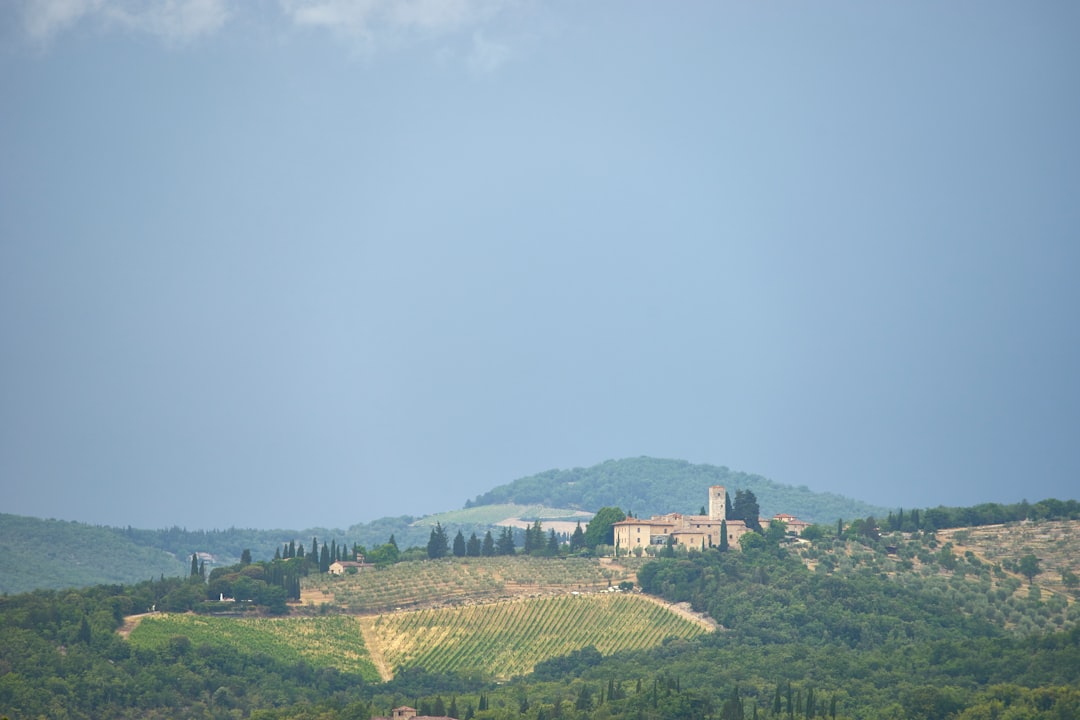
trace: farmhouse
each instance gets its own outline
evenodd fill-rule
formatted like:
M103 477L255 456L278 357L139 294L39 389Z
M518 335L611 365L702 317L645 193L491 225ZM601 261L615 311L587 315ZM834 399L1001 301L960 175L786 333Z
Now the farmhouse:
M798 536L802 534L802 531L812 524L804 520L800 520L796 517L792 515L783 513L778 513L771 519L781 522L786 526L786 530L788 534Z
M343 575L353 569L352 572L357 572L374 569L375 565L370 563L365 563L363 555L357 555L357 561L337 561L329 565L328 572L335 575Z
M633 553L635 549L671 543L698 549L721 545L721 533L726 515L726 491L724 486L711 486L709 490L708 515L685 515L676 513L654 516L649 519L630 518L613 524L617 554ZM727 544L737 548L738 539L750 530L742 520L726 520Z

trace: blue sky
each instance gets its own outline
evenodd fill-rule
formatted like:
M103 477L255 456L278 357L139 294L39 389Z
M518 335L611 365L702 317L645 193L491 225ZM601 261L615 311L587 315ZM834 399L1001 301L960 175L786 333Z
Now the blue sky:
M0 471L3 512L141 527L343 527L385 515L434 513L523 475L641 454L711 463L894 507L1078 497L1080 474L1080 84L1080 8L1069 2L745 3L315 0L25 0L0 7Z

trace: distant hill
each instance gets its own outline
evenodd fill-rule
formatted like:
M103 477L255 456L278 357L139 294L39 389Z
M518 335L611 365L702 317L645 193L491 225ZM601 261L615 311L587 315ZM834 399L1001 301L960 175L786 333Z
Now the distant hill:
M98 584L129 584L161 576L177 576L191 568L185 561L162 549L143 545L113 528L55 520L45 520L0 513L0 593L16 593L39 589L57 589Z
M483 494L468 502L466 507L513 503L595 511L604 506L615 506L641 517L670 512L696 513L707 501L707 487L722 484L733 498L739 489L753 491L764 517L784 511L813 522L834 524L837 519L865 518L870 515L884 516L888 509L829 493L817 493L804 486L796 487L777 483L760 476L731 470L725 467L675 460L641 457L629 459L612 460L587 468L549 471L519 479Z
M310 548L311 541L359 544L370 548L386 542L392 534L400 548L425 545L436 521L453 536L458 531L481 536L490 528L518 520L541 520L545 527L569 531L579 518L586 525L589 514L605 506L617 506L643 516L674 511L694 514L707 500L707 487L723 484L732 496L741 488L755 493L764 516L784 511L815 522L834 523L837 518L852 519L874 515L883 517L888 511L855 500L775 483L762 477L709 465L643 457L609 461L587 468L552 470L504 484L466 503L466 508L418 518L411 516L387 517L341 529L237 529L191 531L177 527L155 530L104 527L78 523L0 514L0 592L14 593L37 589L56 589L104 583L132 583L152 577L186 575L192 552L205 553L215 564L237 563L243 549L250 549L255 559L271 559L278 548L292 539Z

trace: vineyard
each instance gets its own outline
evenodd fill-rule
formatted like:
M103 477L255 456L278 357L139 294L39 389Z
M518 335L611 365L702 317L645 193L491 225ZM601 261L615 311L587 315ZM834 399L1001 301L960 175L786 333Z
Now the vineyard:
M332 666L344 671L357 673L369 681L377 682L381 677L371 660L355 618L343 616L300 618L237 618L202 616L189 614L163 615L144 618L130 634L129 639L134 647L168 652L207 645L228 647L247 653L261 653L289 663L304 661L316 667ZM176 638L183 636L189 640L177 649Z
M524 557L493 557L407 562L376 570L338 577L329 575L311 576L304 579L303 597L305 604L320 605L324 603L341 607L355 613L370 613L407 608L453 605L479 600L486 601L525 595L574 591L587 592L602 590L625 581L633 581L635 568L642 563L637 559L620 560L620 564L606 564L597 559L573 558L558 560Z
M667 637L691 638L707 631L703 627L644 597L626 593L568 594L446 609L427 609L359 619L370 644L377 647L388 667L423 667L430 671L477 671L502 679L531 672L536 663L592 645L603 654L642 649L659 645Z
M501 679L531 672L536 663L593 645L602 654L654 647L668 637L691 638L708 631L704 625L682 616L650 598L631 593L601 592L527 598L452 608L432 608L379 615L276 618L236 618L175 614L144 617L128 637L133 646L163 653L187 652L204 644L230 648L245 653L261 653L287 663L306 662L317 667L329 666L360 674L367 680L389 679L397 668L419 667L438 672L477 672Z

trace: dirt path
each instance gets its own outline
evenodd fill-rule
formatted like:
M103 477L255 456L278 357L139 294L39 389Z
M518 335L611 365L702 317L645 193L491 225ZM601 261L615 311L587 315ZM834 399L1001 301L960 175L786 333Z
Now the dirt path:
M638 596L664 608L694 623L709 632L713 632L720 628L719 624L714 621L711 617L693 610L689 603L683 603L673 604L654 596L639 592Z
M375 632L375 623L378 616L362 616L357 618L361 631L364 643L367 649L369 657L379 673L383 681L387 682L393 679L393 673L386 660Z
M122 626L116 631L122 638L127 639L143 618L154 615L158 615L161 613L152 612L126 616L124 618Z

